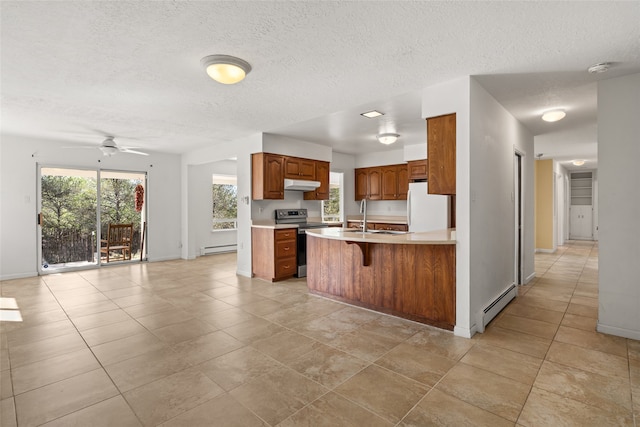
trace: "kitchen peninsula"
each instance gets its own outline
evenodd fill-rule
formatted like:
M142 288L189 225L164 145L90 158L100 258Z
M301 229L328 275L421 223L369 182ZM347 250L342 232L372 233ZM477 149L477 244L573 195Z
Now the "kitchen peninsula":
M331 228L307 231L307 282L310 292L329 298L446 329L453 330L455 323L455 229L419 233L387 234L392 232L364 232L356 230Z

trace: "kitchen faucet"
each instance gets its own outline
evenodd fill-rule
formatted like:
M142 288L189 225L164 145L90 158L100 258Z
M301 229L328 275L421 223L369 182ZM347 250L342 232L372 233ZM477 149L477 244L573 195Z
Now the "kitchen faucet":
M360 207L360 213L363 214L363 224L362 231L365 232L367 231L367 199L365 198L366 199L362 199Z

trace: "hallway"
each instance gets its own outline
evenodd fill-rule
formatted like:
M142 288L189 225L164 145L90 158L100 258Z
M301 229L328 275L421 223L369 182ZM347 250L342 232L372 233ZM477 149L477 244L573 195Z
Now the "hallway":
M304 279L273 284L235 276L235 254L211 255L193 260L135 264L0 282L2 297L15 299L23 322L0 322L0 423L3 427L47 425L136 426L194 426L225 425L250 426L423 426L428 425L521 426L633 426L640 413L640 342L595 333L598 305L598 247L593 242L572 241L553 254L536 254L536 278L488 327L485 333L468 340L437 329L308 295Z

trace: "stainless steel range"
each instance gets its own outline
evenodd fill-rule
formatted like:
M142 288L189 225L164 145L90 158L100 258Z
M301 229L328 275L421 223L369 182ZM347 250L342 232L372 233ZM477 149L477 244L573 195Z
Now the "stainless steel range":
M297 241L297 250L296 254L297 262L297 277L306 277L306 239L306 230L310 229L325 228L329 227L325 223L312 222L308 222L308 213L307 209L279 209L275 211L275 220L276 224L286 224L297 225L298 230Z

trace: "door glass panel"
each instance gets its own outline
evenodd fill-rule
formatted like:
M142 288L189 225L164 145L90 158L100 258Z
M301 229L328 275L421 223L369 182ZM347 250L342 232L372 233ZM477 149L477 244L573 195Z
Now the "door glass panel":
M48 168L42 167L41 174L41 271L46 272L58 271L71 267L80 267L97 264L96 250L97 246L96 220L97 210L97 171L56 168Z
M110 250L108 263L113 263L131 260L139 260L144 259L144 249L142 244L146 218L145 212L146 204L145 194L146 178L145 173L108 171L100 171L100 223L103 248L108 237L110 224L133 224L133 233L131 239L131 249L129 254L121 249ZM108 262L104 248L101 252L101 263Z

